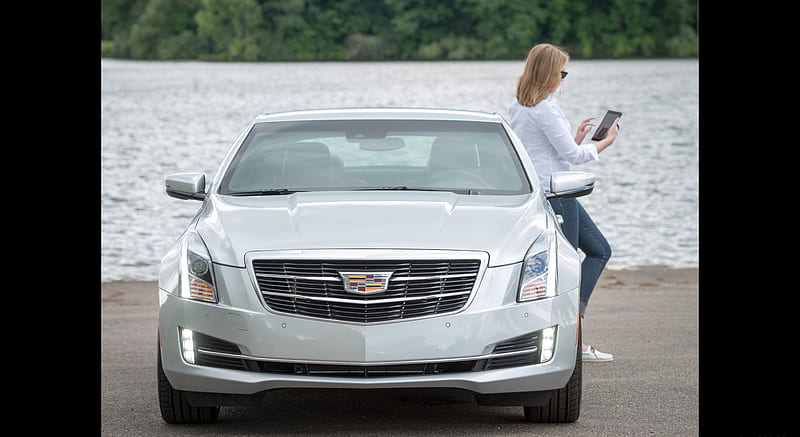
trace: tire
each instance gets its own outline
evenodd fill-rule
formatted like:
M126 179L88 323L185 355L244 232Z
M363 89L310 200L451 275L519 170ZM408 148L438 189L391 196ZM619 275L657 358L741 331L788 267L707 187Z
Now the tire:
M525 421L539 423L570 423L574 422L578 419L580 412L580 405L582 389L582 371L581 334L579 334L578 346L576 353L576 361L574 370L565 387L558 390L553 396L548 403L542 406L532 407L527 406L523 407L525 417Z
M157 375L159 404L162 417L165 422L172 424L205 424L215 422L219 413L220 407L193 407L187 402L183 392L172 387L165 374L162 367L161 360L160 346L159 344L157 356Z

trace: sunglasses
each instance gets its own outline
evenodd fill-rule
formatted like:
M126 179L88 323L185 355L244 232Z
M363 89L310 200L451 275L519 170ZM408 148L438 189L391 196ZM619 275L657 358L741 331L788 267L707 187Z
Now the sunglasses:
M568 74L568 72L566 71L562 71L560 72L561 74L561 78L564 79L565 79Z

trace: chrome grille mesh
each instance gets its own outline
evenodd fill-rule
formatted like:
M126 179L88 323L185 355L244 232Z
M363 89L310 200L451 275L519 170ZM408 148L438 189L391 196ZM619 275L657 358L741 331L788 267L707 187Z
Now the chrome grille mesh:
M357 260L273 260L255 259L252 264L259 289L267 306L274 311L333 320L366 323L386 321L449 313L460 310L468 301L480 268L480 260ZM347 292L339 272L392 272L386 291L373 294L358 295Z

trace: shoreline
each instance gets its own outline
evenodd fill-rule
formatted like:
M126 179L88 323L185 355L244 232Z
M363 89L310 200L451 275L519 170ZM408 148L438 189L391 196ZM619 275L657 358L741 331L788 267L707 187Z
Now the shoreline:
M682 283L689 282L697 283L697 278L699 271L699 267L672 267L664 265L636 265L632 266L624 265L611 265L606 267L600 279L602 281L605 276L620 276L632 281L646 283L655 280L660 282L677 280ZM148 280L142 279L121 279L117 280L101 280L101 284L139 283L143 284L148 283L156 283L157 279ZM647 279L652 276L651 281Z
M699 279L699 267L685 267L679 268L660 265L649 265L647 266L618 266L606 267L598 281L597 288L604 288L634 287L641 288L649 287L670 288L677 288L698 287Z

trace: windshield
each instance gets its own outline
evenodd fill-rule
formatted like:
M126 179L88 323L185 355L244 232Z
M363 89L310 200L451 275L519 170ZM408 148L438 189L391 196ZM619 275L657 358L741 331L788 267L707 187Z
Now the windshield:
M498 123L451 121L357 120L333 121L272 122L256 124L247 136L223 177L219 194L246 196L251 195L277 195L303 191L338 190L435 190L477 195L516 194L531 193L531 188L517 155L502 125Z

